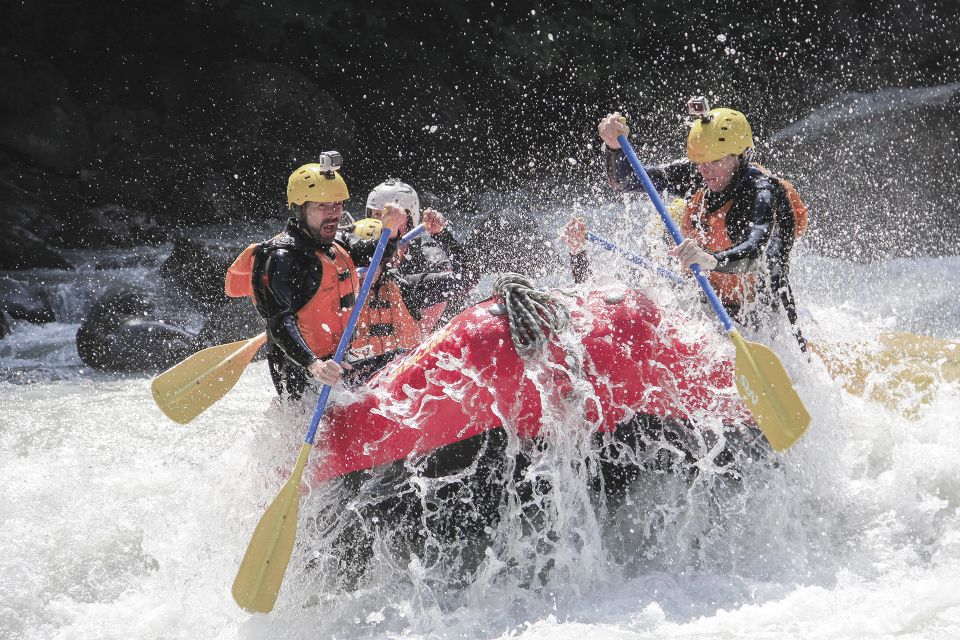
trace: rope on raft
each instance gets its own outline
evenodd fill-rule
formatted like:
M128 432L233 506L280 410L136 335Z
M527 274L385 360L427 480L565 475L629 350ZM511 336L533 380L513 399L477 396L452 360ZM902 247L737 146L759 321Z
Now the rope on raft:
M535 289L530 280L518 273L505 273L496 280L492 291L502 298L508 319L513 343L520 356L529 356L540 352L550 340L552 336L565 330L570 325L570 311L560 298L544 290Z

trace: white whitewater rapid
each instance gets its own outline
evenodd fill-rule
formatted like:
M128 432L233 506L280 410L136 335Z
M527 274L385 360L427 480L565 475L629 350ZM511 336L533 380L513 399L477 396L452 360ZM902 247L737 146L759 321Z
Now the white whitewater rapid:
M558 419L550 428L558 442L551 478L560 492L551 509L559 535L548 554L555 572L531 587L522 566L506 571L503 561L533 562L530 541L504 523L497 553L486 557L472 583L450 587L441 569L417 558L398 566L380 562L360 589L326 592L323 579L308 567L310 540L294 554L276 610L268 616L245 614L231 600L230 585L255 523L280 486L307 421L269 408L273 392L263 363L253 363L230 396L186 428L170 423L153 404L146 377L115 377L84 372L71 342L78 318L40 327L19 323L0 345L0 366L14 382L0 382L0 632L2 638L30 640L72 639L479 638L565 639L718 638L956 638L960 630L960 388L941 382L913 417L842 391L821 367L785 350L782 354L814 419L808 435L773 467L748 468L741 489L713 503L705 489L687 490L666 476L634 490L629 507L614 516L629 533L626 541L611 542L608 529L585 505L578 479L562 461L565 446L576 447L578 421ZM797 295L815 335L871 338L889 329L956 339L960 336L960 257L900 260L866 266L799 255L794 270ZM316 514L316 495L305 498L301 523Z

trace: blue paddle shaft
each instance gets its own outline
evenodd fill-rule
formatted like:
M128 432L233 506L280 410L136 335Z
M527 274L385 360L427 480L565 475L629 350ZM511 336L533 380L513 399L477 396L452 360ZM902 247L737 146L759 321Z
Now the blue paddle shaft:
M410 242L424 233L426 230L424 225L422 223L407 233L402 236L399 242L399 245L402 246Z
M618 254L634 264L649 270L653 270L659 275L677 284L683 284L684 280L680 275L668 269L656 266L644 257L629 251L615 244L611 241L588 231L587 234L587 239L601 246L608 251Z
M684 241L680 230L670 215L664 203L628 140L624 135L620 135L617 139L636 174L654 205L660 216L677 245ZM726 331L732 330L733 322L710 283L698 264L692 264L691 269L713 308L719 317Z
M410 242L421 235L425 232L425 228L422 223L401 237L398 246L402 246ZM365 275L369 267L362 267L357 269L358 276L365 276Z
M384 227L373 257L350 315L348 322L333 358L336 363L340 364L350 343L354 329L374 279L378 267L390 238L391 230ZM305 443L312 445L332 387L326 383L321 390L308 432L305 438Z

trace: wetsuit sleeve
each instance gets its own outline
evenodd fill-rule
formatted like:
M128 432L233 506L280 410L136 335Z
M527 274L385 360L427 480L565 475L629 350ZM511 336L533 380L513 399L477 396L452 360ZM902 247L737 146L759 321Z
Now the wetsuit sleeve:
M693 164L686 160L679 160L665 165L644 166L657 191L664 191L676 196L685 196L690 193L697 180L697 173ZM607 149L605 151L605 163L608 182L612 188L618 191L626 191L645 192L642 184L634 172L627 158L622 149Z
M411 314L419 321L422 310L439 303L446 302L455 295L463 291L461 279L452 272L435 272L437 273L393 274L399 284L404 303Z
M451 272L456 275L459 282L457 292L469 290L476 285L480 278L480 274L474 272L466 267L467 262L464 249L449 230L445 228L438 234L432 236L448 258Z
M798 312L794 296L788 281L789 265L789 255L793 245L793 229L791 224L789 228L784 228L781 224L777 224L771 235L766 254L771 289L782 305L789 321L793 328L793 333L800 346L801 351L807 352L808 343L798 324Z
M267 260L264 270L266 281L265 293L271 298L269 307L273 313L267 319L267 333L271 342L278 346L288 358L305 368L318 358L306 343L296 323L296 305L294 291L299 279L299 264L292 253L284 249L279 249L271 253Z
M772 188L759 188L752 204L752 214L748 217L749 221L745 237L730 248L713 254L718 261L715 271L727 273L744 273L755 269L758 259L769 241L774 224L774 194ZM731 230L728 226L728 234L732 235ZM727 221L732 218L728 214Z
M421 310L442 302L446 302L459 294L467 291L476 285L480 275L466 268L463 248L450 231L446 229L432 237L449 259L449 270L431 270L410 274L395 274L401 286L404 302L411 313L418 316Z

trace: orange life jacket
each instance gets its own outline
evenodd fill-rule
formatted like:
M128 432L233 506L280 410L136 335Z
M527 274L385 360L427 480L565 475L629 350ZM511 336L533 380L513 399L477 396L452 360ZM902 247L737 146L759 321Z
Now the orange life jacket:
M376 356L398 350L409 350L418 346L423 338L418 322L412 316L404 303L399 286L396 281L385 277L378 287L371 289L369 296L359 318L351 345L352 351L365 358Z
M716 210L709 212L704 211L707 188L696 192L687 203L680 226L683 237L693 239L708 252L714 253L731 248L733 243L726 231L725 219L733 204L733 199L729 200ZM739 306L754 299L756 294L757 276L753 273L727 273L711 271L707 274L711 284L724 304ZM766 175L774 184L775 189L780 185L792 212L794 225L794 234L797 238L806 231L808 224L808 210L793 186L790 182L772 174L761 167L755 165L750 169ZM696 217L701 221L701 225L695 225L693 221ZM775 202L775 215L780 204Z
M359 290L359 282L354 264L348 252L336 242L331 247L333 258L321 251L314 252L323 267L320 285L311 299L296 312L296 323L305 342L319 359L334 353L349 320L350 308L341 307L341 300L353 298ZM234 298L248 296L256 303L252 279L255 258L259 244L251 244L239 255L228 270L225 279L225 293ZM263 273L262 278L266 284L267 275Z
M798 238L802 236L808 228L809 218L809 213L808 209L793 185L790 181L774 174L765 168L757 164L752 164L751 169L767 177L773 183L775 187L779 186L783 190L783 194L786 198L792 212L794 224L794 237Z

